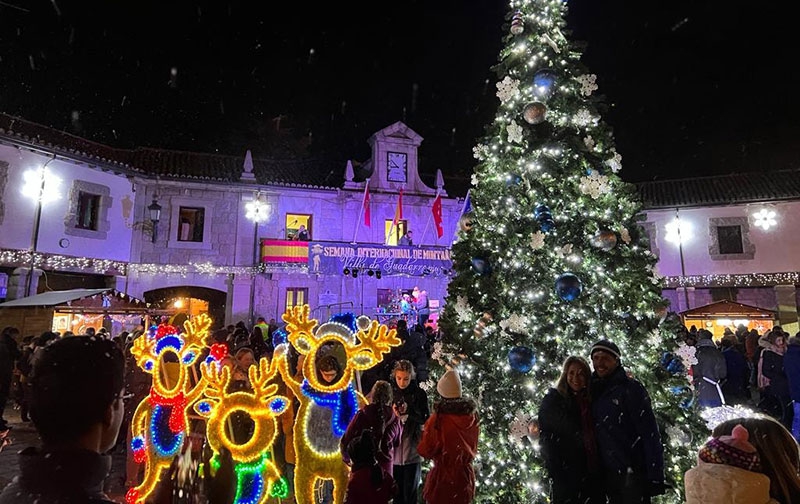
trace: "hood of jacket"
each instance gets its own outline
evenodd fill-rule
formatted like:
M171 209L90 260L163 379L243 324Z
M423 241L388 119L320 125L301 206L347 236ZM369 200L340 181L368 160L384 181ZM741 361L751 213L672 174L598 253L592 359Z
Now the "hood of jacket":
M477 403L472 398L443 399L434 405L434 410L440 417L447 416L449 421L455 423L460 428L468 428L478 423L477 413L478 409Z

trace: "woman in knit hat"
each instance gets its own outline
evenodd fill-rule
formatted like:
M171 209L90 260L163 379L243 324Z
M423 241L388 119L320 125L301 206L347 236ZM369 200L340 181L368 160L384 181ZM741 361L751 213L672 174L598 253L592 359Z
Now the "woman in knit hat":
M479 420L477 412L477 405L474 400L462 397L462 390L460 378L457 372L451 369L444 373L437 384L437 390L442 399L434 404L434 412L425 423L418 451L422 457L433 460L434 466L426 477L423 493L424 501L429 504L467 504L473 501L475 486L475 478L472 462L476 455L479 431Z

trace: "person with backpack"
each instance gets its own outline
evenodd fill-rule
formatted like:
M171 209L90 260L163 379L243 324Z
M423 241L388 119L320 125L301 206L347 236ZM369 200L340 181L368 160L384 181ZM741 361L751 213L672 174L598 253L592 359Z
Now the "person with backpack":
M380 465L376 457L377 449L372 431L367 429L350 441L346 450L346 455L352 464L349 476L344 500L344 504L360 504L364 503L377 504L388 504L397 490L397 486L392 477Z
M369 429L373 433L376 444L375 456L382 469L389 475L393 475L393 462L395 449L400 445L402 428L399 417L394 413L392 406L393 402L392 386L387 382L379 379L374 385L369 395L370 403L356 413L341 439L340 445L345 463L351 464L347 450L350 442L364 431Z

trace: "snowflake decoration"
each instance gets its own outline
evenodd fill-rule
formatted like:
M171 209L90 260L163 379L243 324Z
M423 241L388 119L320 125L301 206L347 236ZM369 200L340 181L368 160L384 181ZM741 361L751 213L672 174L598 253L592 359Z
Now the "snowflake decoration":
M473 157L478 160L483 161L489 158L490 154L490 148L484 144L479 144L473 148Z
M581 88L580 92L585 96L590 96L592 92L598 89L596 82L597 75L592 74L586 74L579 76L576 80L581 84Z
M586 127L595 123L598 119L594 116L593 116L589 110L584 108L579 110L572 118L572 122L576 125L580 127Z
M601 195L609 193L611 189L608 177L599 173L599 172L593 170L590 175L582 177L579 188L582 193L590 196L594 199L598 199Z
M647 340L648 344L652 347L660 347L663 341L663 337L659 328L654 328L649 334Z
M430 381L426 381L419 384L420 388L426 392L427 392L432 389L432 384Z
M439 362L443 365L442 342L436 342L433 346L431 355L431 359Z
M610 168L614 174L620 171L622 167L621 164L622 156L614 150L614 156L606 161L605 164L610 167Z
M707 428L711 431L720 424L728 420L743 418L763 418L764 415L743 406L737 405L733 406L729 405L725 405L718 407L705 409L700 412L700 416L706 421Z
M508 318L500 322L500 328L505 331L519 333L523 333L527 332L525 328L527 327L528 323L528 318L524 316L517 313L512 313Z
M507 128L508 138L509 142L516 143L522 143L523 137L523 128L513 120L512 121Z
M516 413L514 418L509 425L509 435L512 440L523 445L526 437L530 439L531 435L529 430L529 426L535 419L531 416L521 411Z
M512 79L507 75L501 82L495 83L498 90L496 94L501 101L503 103L507 102L516 95L519 91L519 86L520 80Z
M479 179L477 175L478 174L473 173L471 176L471 182L472 186L477 186L478 184Z
M680 357L682 361L685 368L689 370L692 365L699 363L696 357L696 347L687 345L684 343L682 341L674 351L676 355Z
M536 233L531 233L530 238L530 245L533 250L538 250L544 246L545 234L540 231L534 232Z
M629 244L630 244L631 240L631 237L628 229L624 227L622 227L620 231L620 237L624 243Z
M592 136L590 135L589 135L583 139L584 143L588 150L593 150L596 144Z
M462 323L470 321L472 318L472 311L469 305L467 298L464 296L459 295L454 306L454 310L456 311L457 320Z
M556 253L560 258L564 258L572 254L573 250L573 244L570 243L563 246L559 248L556 248Z
M673 425L671 425L665 430L670 439L675 441L679 444L683 445L687 445L691 443L692 437L688 431Z

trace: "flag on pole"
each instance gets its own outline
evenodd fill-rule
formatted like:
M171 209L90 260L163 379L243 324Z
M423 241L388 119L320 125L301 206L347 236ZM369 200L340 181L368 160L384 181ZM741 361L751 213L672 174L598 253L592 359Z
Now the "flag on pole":
M470 191L469 189L464 202L464 203L461 214L461 216L465 215L471 212L472 212L471 200L470 195Z
M393 227L397 226L399 222L403 219L402 208L402 200L403 192L401 187L399 195L397 204L392 224Z
M371 227L370 199L369 186L369 179L365 186L365 192L363 200L364 225L367 227Z
M438 192L432 206L432 210L433 218L436 229L437 237L440 238L442 237L444 233L442 213L442 200L441 196Z

